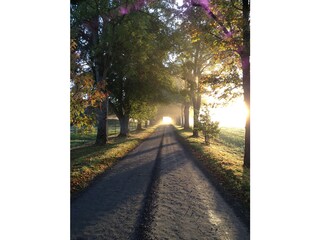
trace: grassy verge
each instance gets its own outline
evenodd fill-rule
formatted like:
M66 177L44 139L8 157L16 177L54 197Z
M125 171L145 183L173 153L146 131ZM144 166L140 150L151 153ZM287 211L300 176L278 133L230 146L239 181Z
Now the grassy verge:
M73 148L81 146L93 144L95 142L96 138L97 129L95 128L88 130L85 132L82 130L75 127L71 127L70 140L70 148ZM118 135L120 132L120 125L119 120L115 119L108 119L108 136L111 137ZM129 128L130 132L134 132L136 128L138 123L130 121L129 124Z
M218 137L218 140L223 143L223 144L232 148L239 148L237 149L239 153L244 154L244 148L245 142L244 144L245 133L244 129L238 128L229 128L223 127L222 126L221 131Z
M107 145L103 146L96 146L94 145L77 149L71 151L71 195L72 197L77 193L84 189L98 176L114 165L118 160L122 158L132 150L136 147L155 130L157 126L154 126L144 130L132 132L129 137L125 138L116 137L111 139Z
M80 146L86 144L86 143L95 141L96 135L96 131L94 132L84 134L80 133L71 133L70 136L70 148L72 148Z
M218 185L220 189L224 192L228 199L232 202L234 206L239 207L239 210L244 217L245 221L249 221L250 201L250 177L249 170L243 167L243 160L244 134L228 129L221 129L220 137L209 146L205 145L203 137L195 138L192 137L192 131L184 130L177 126L177 132L185 143L191 150L192 153L199 161Z

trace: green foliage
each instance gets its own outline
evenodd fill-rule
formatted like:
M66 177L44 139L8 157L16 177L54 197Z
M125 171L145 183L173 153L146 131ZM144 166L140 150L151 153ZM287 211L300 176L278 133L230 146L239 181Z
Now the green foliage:
M157 110L157 106L146 102L141 102L137 101L132 104L132 108L130 116L131 118L136 119L140 121L144 121L148 120L153 119L156 114Z
M127 1L89 0L71 2L71 71L71 124L81 127L95 124L95 111L108 95L111 108L119 118L125 116L134 116L141 118L152 109L155 104L176 101L183 103L192 103L196 114L194 120L197 128L198 114L201 104L201 94L206 93L208 85L215 92L215 97L227 101L234 96L241 94L237 89L242 87L242 77L239 71L241 67L238 51L242 46L242 14L240 1L231 1L216 0L213 10L220 20L230 31L230 37L222 33L220 26L206 15L202 8L193 8L187 0L179 10L173 7L172 1L160 1L148 2L131 0ZM176 84L172 83L172 75L183 80ZM181 96L177 96L176 88L180 88ZM210 70L211 74L205 71Z
M202 8L192 7L190 2L184 4L180 9L183 13L181 17L181 23L178 28L184 40L179 50L177 63L181 66L180 76L187 82L186 89L190 90L190 95L209 93L216 98L219 103L227 103L232 99L243 94L242 87L242 80L240 56L238 52L242 45L242 16L241 8L242 3L238 1L227 1L219 0L214 3L214 8L210 8L218 18L220 23L226 27L230 34L226 35L222 30L218 23L209 17ZM195 80L198 75L199 83ZM209 1L209 6L213 3Z
M104 0L98 1L90 0L86 1L74 1L71 5L71 25L72 51L77 54L77 60L72 59L71 62L78 65L77 75L90 77L89 89L77 86L83 86L71 78L73 89L78 89L79 95L76 102L73 93L71 102L72 112L72 122L80 122L79 127L89 123L87 108L91 109L92 116L90 120L94 121L94 108L99 108L104 99L109 95L111 110L120 118L126 116L151 112L153 107L147 105L171 100L172 84L168 68L165 63L172 44L172 29L168 26L167 17L172 14L166 3L158 2L149 5L133 0L112 2ZM146 108L137 110L136 105L141 102L149 104L143 104Z
M211 121L211 120L208 108L206 107L204 111L204 114L200 114L200 120L198 124L198 129L201 130L204 136L206 145L209 145L211 140L217 136L220 132L219 126L219 122L215 121L216 122Z
M89 97L93 94L93 80L91 74L83 71L79 62L79 55L76 51L77 44L73 38L70 43L70 58L71 62L70 67L70 79L71 83L70 90L70 121L71 125L86 129L91 127L95 120L94 114L86 112L86 109L92 104L90 104L93 98Z

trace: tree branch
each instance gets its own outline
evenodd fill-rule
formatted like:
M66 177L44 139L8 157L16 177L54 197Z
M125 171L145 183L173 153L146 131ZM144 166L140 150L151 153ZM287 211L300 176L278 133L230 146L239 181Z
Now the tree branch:
M206 5L203 3L198 3L194 1L196 0L191 0L192 7L193 6L198 7L202 7L207 13L211 18L213 18L214 21L217 22L222 29L224 33L228 36L230 35L230 33L223 24L218 18L215 14L213 14L208 5Z
M231 0L231 3L232 7L240 11L243 11L243 9L239 8L236 6L235 5L235 1L233 0Z

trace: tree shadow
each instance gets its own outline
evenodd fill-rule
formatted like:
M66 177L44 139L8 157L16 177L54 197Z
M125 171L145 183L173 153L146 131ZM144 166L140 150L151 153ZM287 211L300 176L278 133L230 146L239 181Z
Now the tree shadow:
M159 148L162 133L158 133L145 141L143 146L137 148L120 161L111 169L102 174L101 177L75 199L71 203L71 239L79 239L76 237L94 238L92 235L102 239L116 239L120 235L128 237L130 234L130 239L136 239L137 230L141 223L141 218L143 215L145 204L150 196L150 185L156 184L156 178L165 177L164 175L169 174L173 171L183 168L187 161L176 161L175 159L181 159L190 158L194 163L196 162L192 156L192 154L185 151L184 147L176 149L165 155L165 160L160 155L161 163L157 163L159 152L161 148L173 145L178 144L178 140L168 144L164 144ZM161 165L163 161L168 161L166 170L161 172ZM158 171L158 176L153 172ZM168 134L175 134L171 132Z
M114 137L115 141L107 143L107 144L102 146L91 144L93 145L87 146L82 146L84 147L74 149L70 151L70 156L71 162L79 158L93 156L103 153L105 151L115 148L119 144L124 142L128 142L136 140L137 139L133 138L132 139L121 136L122 137ZM157 135L148 138L142 141L151 141L153 140L162 137Z
M154 180L152 174L156 165L156 159L160 148L151 146L159 146L162 134L158 134L159 136L145 142L146 150L137 149L120 161L111 169L102 174L97 181L96 181L87 189L71 202L71 233L72 239L82 236L86 237L86 231L91 238L91 234L95 235L99 233L102 238L108 237L109 238L116 237L116 233L113 237L111 233L107 231L111 230L118 233L122 231L127 232L132 232L129 234L136 234L135 230L140 224L144 203L145 203L149 186ZM135 223L119 230L120 224L127 222ZM169 170L173 171L182 165L175 165ZM107 232L109 235L102 236Z
M242 176L241 181L242 179L241 185L242 197L243 207L242 212L243 210L243 219L250 230L250 169L246 168L248 167L243 166Z

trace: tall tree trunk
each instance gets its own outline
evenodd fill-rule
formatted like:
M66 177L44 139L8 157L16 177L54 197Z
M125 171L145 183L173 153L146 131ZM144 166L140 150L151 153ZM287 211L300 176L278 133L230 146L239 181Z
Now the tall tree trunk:
M189 130L190 128L189 117L190 103L185 103L184 110L184 128L185 130Z
M148 126L148 120L145 120L145 128L149 127Z
M106 98L103 102L102 101L100 106L97 110L97 118L98 124L97 128L96 145L105 145L107 141L107 133L108 129L107 125L108 103L108 97L106 97ZM101 65L100 56L92 52L93 62L94 60L93 74L95 81L97 85L99 84L105 79L106 75L106 69ZM93 18L91 22L87 25L89 28L92 34L92 42L93 46L98 46L99 44L99 35L98 31L99 27L99 16Z
M194 124L193 133L193 137L199 137L199 129L198 131L199 125L199 118L201 103L201 96L198 92L195 97L193 97L194 104L193 102L194 110Z
M129 134L129 116L125 115L123 116L117 118L119 118L120 126L120 132L118 136L128 136Z
M142 130L142 121L140 120L138 120L137 126L136 130Z
M248 168L250 168L250 22L249 17L250 9L249 0L243 0L243 18L244 22L243 31L243 50L240 55L241 57L243 76L243 78L244 100L248 111L248 115L246 120L245 133L245 143L244 162L244 166Z
M243 78L244 100L248 111L245 128L245 142L244 161L244 166L248 168L250 168L250 71L249 56L242 56L241 58L242 62ZM245 55L247 54L242 54Z
M243 89L244 101L246 105L248 111L247 120L246 118L245 137L244 158L243 165L250 169L250 65L248 65L249 60L249 56L241 56L242 65L243 79Z
M184 106L185 105L181 104L181 108L180 117L181 121L180 124L181 122L180 126L183 127L184 125Z
M107 107L107 98L106 100L102 102L100 108L97 109L97 122L98 120L97 127L97 133L95 145L105 145L107 141L107 112L108 114Z
M196 47L196 50L194 58L194 65L193 74L194 80L193 87L192 91L193 91L192 95L192 99L194 112L194 122L193 133L193 137L199 137L199 129L198 131L199 125L199 115L201 102L200 85L200 79L201 75L199 67L200 49L200 41L199 41Z

